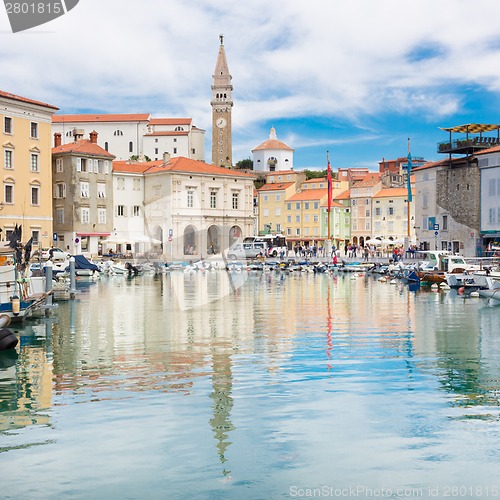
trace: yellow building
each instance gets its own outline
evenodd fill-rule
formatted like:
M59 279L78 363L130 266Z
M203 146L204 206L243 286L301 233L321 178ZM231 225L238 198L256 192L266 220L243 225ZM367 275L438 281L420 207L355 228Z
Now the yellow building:
M1 137L3 150L2 181L3 185L0 203L0 238L8 241L16 225L22 227L22 243L33 237L33 245L48 247L52 245L52 206L51 123L52 115L59 109L54 106L16 95L0 90L1 120L2 120Z
M296 192L297 186L295 182L271 182L263 185L258 191L258 206L259 234L272 233L283 234L286 226L285 207L285 200Z
M327 201L328 195L328 189L310 189L308 188L294 194L286 199L286 236L288 242L302 244L306 246L311 246L324 239L321 236L320 206Z

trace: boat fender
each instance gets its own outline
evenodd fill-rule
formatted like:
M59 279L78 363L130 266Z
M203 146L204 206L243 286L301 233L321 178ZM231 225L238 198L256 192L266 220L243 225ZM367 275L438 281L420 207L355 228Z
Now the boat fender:
M464 295L465 289L464 287L460 287L458 290L458 294L462 295L463 293Z
M8 350L15 348L18 343L18 339L11 330L5 328L0 330L0 351Z
M0 340L1 340L6 337L13 334L12 330L11 330L7 328L1 328L0 331Z
M15 295L11 297L12 311L12 312L16 317L20 312L20 300L18 296L16 295Z

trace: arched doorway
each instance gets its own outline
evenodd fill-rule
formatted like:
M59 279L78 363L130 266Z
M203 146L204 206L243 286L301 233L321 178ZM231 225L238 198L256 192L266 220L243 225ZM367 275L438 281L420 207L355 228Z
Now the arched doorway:
M197 244L196 231L195 226L189 225L184 229L183 246L183 251L184 255L193 255L197 253Z
M159 226L155 226L153 229L152 233L152 237L156 240L157 240L161 242L158 246L160 247L162 253L163 251L163 240L164 242L163 235L163 231L161 227Z
M233 245L236 241L242 238L242 230L239 226L235 225L230 228L229 233L229 246Z
M213 225L208 228L207 233L207 254L216 254L220 252L221 245L220 244L220 229L217 225Z

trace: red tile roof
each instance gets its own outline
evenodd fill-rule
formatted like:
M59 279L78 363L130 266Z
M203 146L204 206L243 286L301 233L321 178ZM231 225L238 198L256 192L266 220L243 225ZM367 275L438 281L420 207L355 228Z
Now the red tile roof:
M50 108L54 110L58 110L59 108L55 106L42 102L34 100L7 92L0 90L0 97L1 97L13 100L41 106Z
M293 201L302 201L319 200L323 197L328 195L328 189L306 189L295 194L285 200L288 202Z
M76 123L99 122L128 122L149 121L150 117L150 114L75 114L71 115L55 115L51 118L53 123Z
M157 131L159 132L148 133L144 135L147 136L182 136L180 135L188 136L189 132L187 131Z
M327 181L325 180L327 179L323 177L321 178L312 178L303 182L303 184L305 183L309 184L310 183L319 183Z
M377 184L381 181L381 174L379 173L370 173L365 175L359 180L354 181L352 187L356 188L359 187L369 187L373 186Z
M143 173L147 170L153 166L163 165L163 160L154 161L148 162L138 162L117 160L113 162L113 172L128 173Z
M296 184L293 182L280 182L276 183L271 183L265 184L258 189L259 192L270 191L280 191L284 190Z
M166 172L184 172L188 173L212 175L229 176L253 179L257 176L253 174L247 173L237 170L230 169L208 164L201 161L183 157L175 157L170 159L166 166L162 161L160 165L153 165L144 173L148 174ZM151 164L155 164L159 162L148 162Z
M429 168L433 168L441 166L443 166L449 163L449 159L444 159L433 162L429 162L422 165L411 169L412 172L417 171L424 170ZM452 158L452 162L454 161Z
M107 157L111 159L116 157L113 155L98 145L99 144L93 143L87 139L82 139L75 142L68 143L51 149L53 155L65 153L84 154Z
M346 206L341 204L334 201L332 201L331 206L331 207L340 208L347 208ZM322 205L321 203L321 208L328 208L328 203L323 203Z
M295 174L302 173L290 169L290 170L279 171L267 172L265 177L282 175L289 174Z
M374 195L373 194L373 198L398 197L405 197L409 194L407 188L384 188ZM413 195L415 192L413 189L412 191Z
M284 143L283 142L276 139L268 139L268 140L264 142L260 145L253 149L252 152L254 151L263 150L285 150L294 151L294 149L288 146Z
M334 195L334 199L344 200L345 199L349 199L350 197L350 190L346 190L335 196Z
M474 153L475 156L490 153L499 152L500 150L500 145L498 145L484 150L478 151Z
M149 123L151 124L149 125L190 125L192 122L192 118L151 118Z

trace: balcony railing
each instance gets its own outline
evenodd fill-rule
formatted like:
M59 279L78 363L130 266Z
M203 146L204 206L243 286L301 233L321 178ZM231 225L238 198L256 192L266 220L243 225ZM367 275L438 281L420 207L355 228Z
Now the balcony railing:
M465 154L472 154L474 151L486 149L493 147L500 144L500 139L497 137L473 137L475 138L461 139L456 139L451 141L446 141L438 143L437 151L440 153Z

